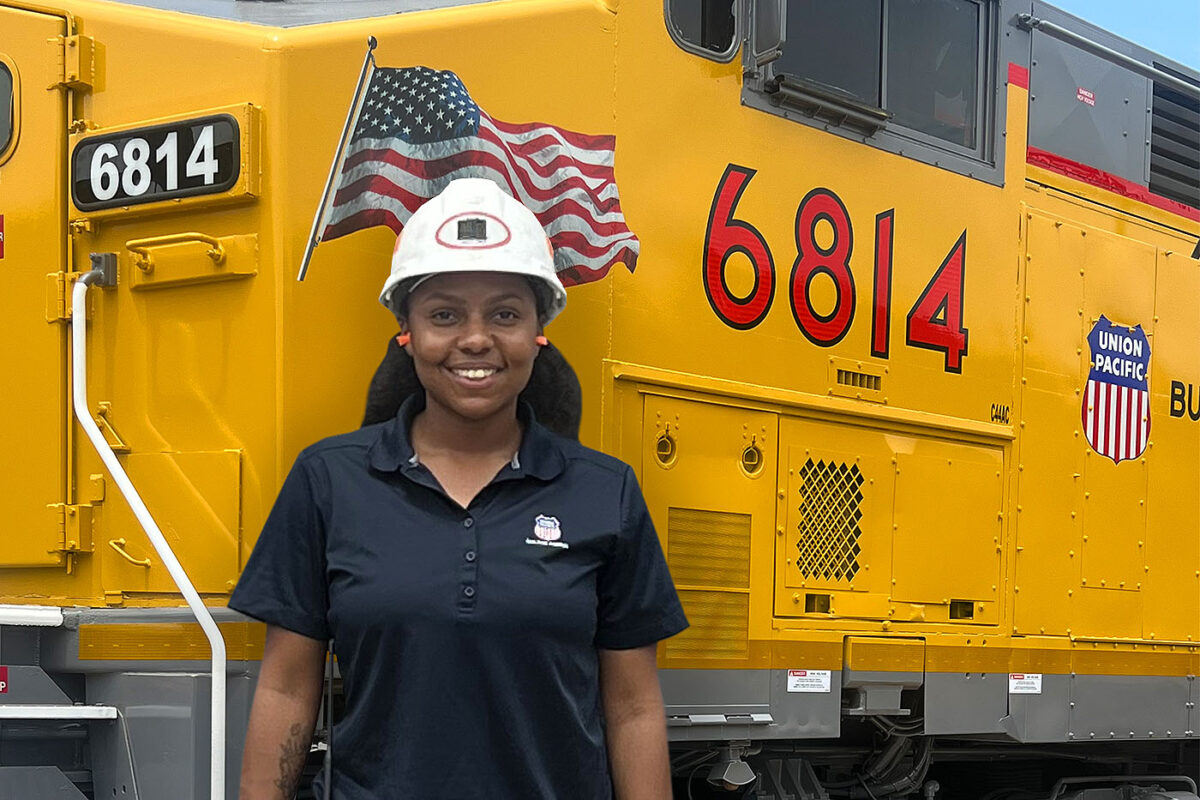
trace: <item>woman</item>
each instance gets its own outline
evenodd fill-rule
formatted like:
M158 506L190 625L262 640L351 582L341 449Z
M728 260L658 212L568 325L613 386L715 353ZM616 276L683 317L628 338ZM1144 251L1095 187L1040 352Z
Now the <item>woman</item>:
M320 695L325 644L332 637L343 680L346 710L335 731L331 796L337 800L460 799L662 800L670 796L664 717L655 664L655 643L687 627L639 488L628 465L545 431L518 400L544 339L542 329L566 304L545 233L532 213L485 179L459 179L413 214L399 241L381 300L396 315L423 391L406 400L394 420L322 441L301 453L281 491L229 606L268 623L267 641L243 757L241 800L291 799L307 754Z

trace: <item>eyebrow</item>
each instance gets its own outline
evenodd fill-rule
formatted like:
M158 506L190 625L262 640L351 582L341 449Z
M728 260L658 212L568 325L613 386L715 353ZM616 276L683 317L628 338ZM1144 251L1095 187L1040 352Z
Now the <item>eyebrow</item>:
M455 302L460 303L464 302L464 298L461 296L438 291L434 291L424 297L422 302ZM490 297L485 299L486 303L492 304L514 300L523 300L528 299L516 292L507 292L501 295Z

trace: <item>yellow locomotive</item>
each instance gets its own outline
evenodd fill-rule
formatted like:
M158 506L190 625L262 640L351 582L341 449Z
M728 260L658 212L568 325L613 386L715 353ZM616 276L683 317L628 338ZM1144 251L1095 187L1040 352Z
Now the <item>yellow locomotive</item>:
M357 426L368 382L394 324L374 303L394 237L387 209L419 177L391 163L380 184L346 149L370 107L373 75L452 73L478 116L518 132L554 126L566 147L608 151L611 182L591 223L610 257L569 273L569 307L547 333L572 362L584 391L582 439L636 468L692 626L659 650L678 791L759 798L1195 798L1200 708L1200 75L1034 0L664 0L67 1L0 1L0 274L5 278L3 524L0 552L0 798L232 798L263 629L223 608L292 459L310 441ZM638 239L608 229L618 215Z

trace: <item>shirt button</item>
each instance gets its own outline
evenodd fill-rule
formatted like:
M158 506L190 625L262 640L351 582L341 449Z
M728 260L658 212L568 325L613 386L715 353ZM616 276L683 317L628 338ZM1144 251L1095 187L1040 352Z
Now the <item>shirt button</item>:
M475 595L475 591L474 587L470 586L465 586L463 589L463 593L466 597L470 598Z
M471 528L474 523L473 517L468 517L463 520L463 526L466 528Z
M476 551L467 551L464 556L466 561L473 562L476 558Z

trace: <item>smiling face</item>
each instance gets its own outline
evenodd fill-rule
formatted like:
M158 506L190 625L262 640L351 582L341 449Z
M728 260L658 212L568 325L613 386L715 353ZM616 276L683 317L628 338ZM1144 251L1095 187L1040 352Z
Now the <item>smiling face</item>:
M412 336L406 348L413 359L418 379L426 391L427 410L475 422L503 415L515 416L517 397L527 384L539 349L534 337L541 334L534 291L523 276L491 272L439 274L420 283L409 297L406 316L400 319L402 328Z

